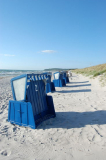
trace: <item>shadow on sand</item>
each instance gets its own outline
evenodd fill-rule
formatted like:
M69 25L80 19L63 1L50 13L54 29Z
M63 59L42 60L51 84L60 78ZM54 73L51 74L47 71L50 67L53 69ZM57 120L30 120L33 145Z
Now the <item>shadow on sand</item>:
M85 127L87 125L102 125L106 124L106 110L98 110L100 111L88 112L56 112L56 117L52 119L50 119L44 122L40 125L38 127L38 129L44 128L42 129L57 128L67 128L65 129L78 128ZM45 122L45 126L44 124Z
M69 85L67 84L68 85L63 87L82 87L87 86L91 86L91 84L78 85L67 86Z
M91 89L83 89L81 90L69 90L57 91L55 92L62 93L71 93L84 92L91 92Z
M82 82L68 82L72 84L83 83L88 83L90 81L84 81Z

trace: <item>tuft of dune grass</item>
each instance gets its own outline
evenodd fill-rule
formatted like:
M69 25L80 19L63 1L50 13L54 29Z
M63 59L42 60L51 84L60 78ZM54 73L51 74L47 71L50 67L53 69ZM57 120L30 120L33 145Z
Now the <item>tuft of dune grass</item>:
M102 86L105 86L106 84L106 63L104 64L102 64L94 66L81 69L77 69L72 71L75 72L77 74L82 74L86 76L91 76L93 79L93 77L97 77L97 76L101 75L99 79L101 83Z

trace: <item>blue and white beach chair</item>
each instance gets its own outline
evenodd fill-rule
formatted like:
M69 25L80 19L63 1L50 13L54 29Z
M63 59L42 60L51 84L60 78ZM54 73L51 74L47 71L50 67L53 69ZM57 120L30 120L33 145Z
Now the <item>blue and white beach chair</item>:
M21 126L26 126L30 127L34 129L43 121L47 119L52 118L56 116L53 101L52 96L47 96L45 90L44 75L42 74L25 74L11 79L11 86L14 100L10 100L9 102L8 115L8 121L14 124L17 124Z
M63 78L65 81L65 83L69 83L69 79L67 74L64 70L62 73L63 74Z
M66 86L65 78L64 80L63 78L63 74L60 72L56 72L52 75L54 75L54 79L53 82L55 87L61 87Z
M55 91L55 87L53 82L51 82L51 79L52 73L48 72L47 72L43 73L43 74L46 80L45 82L46 88L45 87L46 93L47 93Z

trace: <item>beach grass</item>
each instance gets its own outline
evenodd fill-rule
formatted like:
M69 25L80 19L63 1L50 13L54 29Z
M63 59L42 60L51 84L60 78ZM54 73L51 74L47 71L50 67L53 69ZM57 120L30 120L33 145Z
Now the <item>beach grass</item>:
M83 74L87 76L91 76L90 75L94 77L99 76L97 75L101 75L105 73L106 73L106 63L104 64L102 64L94 66L81 69L77 69L72 72L74 72L78 74Z
M81 69L77 69L72 71L77 74L81 74L86 76L90 76L92 78L98 77L99 75L99 79L100 81L102 86L105 86L106 84L106 63L104 64L102 64L94 66Z

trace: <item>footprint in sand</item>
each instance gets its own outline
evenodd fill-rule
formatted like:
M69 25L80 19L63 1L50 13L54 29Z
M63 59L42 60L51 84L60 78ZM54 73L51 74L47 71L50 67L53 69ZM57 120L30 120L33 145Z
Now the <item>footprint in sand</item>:
M3 156L10 156L11 155L11 151L9 151L3 150L3 152L2 150L0 154Z

